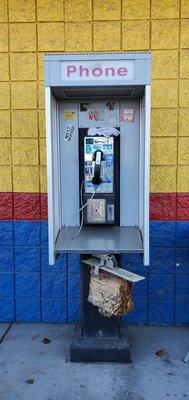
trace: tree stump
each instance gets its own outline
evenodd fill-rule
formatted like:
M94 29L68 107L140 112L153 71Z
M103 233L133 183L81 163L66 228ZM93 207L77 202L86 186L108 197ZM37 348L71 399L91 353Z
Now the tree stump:
M118 316L129 313L133 309L132 296L132 283L124 280L116 276L101 270L99 270L99 275L94 274L94 269L91 269L89 289L88 301L92 303L93 305L98 307L98 311L104 316L109 317L114 316Z

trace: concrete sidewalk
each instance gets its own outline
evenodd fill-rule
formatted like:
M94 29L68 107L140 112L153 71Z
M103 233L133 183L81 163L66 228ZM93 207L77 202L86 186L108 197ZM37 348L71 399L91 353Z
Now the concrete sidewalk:
M7 332L0 346L0 400L162 400L167 399L174 400L189 399L189 364L184 364L183 359L189 349L189 328L154 327L129 327L129 336L133 346L132 355L133 361L130 365L105 363L93 364L89 363L79 364L69 362L69 347L73 331L73 326L49 324L15 324L8 330L8 324L2 324L0 330L0 338L5 330ZM48 343L43 343L45 337ZM158 355L154 354L161 349Z

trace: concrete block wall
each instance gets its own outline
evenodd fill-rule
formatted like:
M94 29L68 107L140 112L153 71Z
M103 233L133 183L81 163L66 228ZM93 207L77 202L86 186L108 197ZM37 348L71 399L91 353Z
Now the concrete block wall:
M151 190L151 261L149 269L143 268L140 256L121 256L121 262L123 267L145 274L148 279L134 288L135 310L127 317L128 323L147 324L172 324L189 325L189 144L189 0L183 0L43 0L1 0L0 7L0 203L0 321L72 322L79 318L80 313L79 300L79 257L72 255L64 255L58 260L53 270L48 266L47 255L47 201L44 111L43 56L45 52L114 51L136 51L151 50L153 58L152 73Z

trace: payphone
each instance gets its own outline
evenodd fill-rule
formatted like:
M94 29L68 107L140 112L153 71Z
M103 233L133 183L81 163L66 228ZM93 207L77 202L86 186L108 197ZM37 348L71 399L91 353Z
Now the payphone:
M93 136L88 136L88 128L79 128L79 150L80 172L80 186L83 181L83 191L82 198L83 204L87 204L84 210L84 224L103 224L118 225L119 223L120 210L119 203L119 177L120 165L119 161L120 143L120 136L101 136L97 135ZM90 197L94 194L93 198Z
M87 263L95 268L110 271L123 278L123 273L116 264L116 256L119 264L119 255L124 253L142 254L144 258L144 265L149 266L149 183L151 86L150 82L151 54L147 52L119 52L121 53L50 54L45 56L45 93L48 189L48 220L49 264L54 265L57 255L61 253L81 254L81 298L82 322L73 338L70 353L72 361L117 361L128 362L130 358L130 346L120 330L120 325L117 317L104 318L88 303L89 269ZM124 270L128 280L137 279L130 272ZM114 128L118 133L111 133Z

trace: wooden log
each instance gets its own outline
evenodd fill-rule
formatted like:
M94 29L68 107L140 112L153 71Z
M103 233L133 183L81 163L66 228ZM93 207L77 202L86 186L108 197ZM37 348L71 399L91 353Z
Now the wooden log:
M99 275L94 274L94 269L91 270L89 289L88 301L92 303L93 305L98 307L98 311L103 315L109 317L114 316L118 316L129 313L133 309L132 296L132 283L124 280L116 276L101 270L99 270Z

